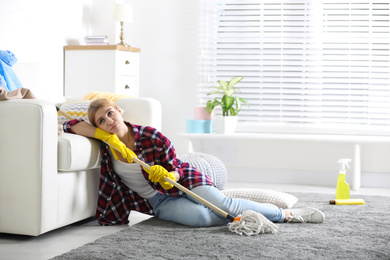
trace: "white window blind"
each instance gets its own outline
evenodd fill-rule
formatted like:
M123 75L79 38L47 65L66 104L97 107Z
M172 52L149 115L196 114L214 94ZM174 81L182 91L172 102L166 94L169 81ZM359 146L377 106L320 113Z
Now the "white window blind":
M201 0L201 13L199 67L200 79L198 96L204 104L211 97L206 95L219 80L228 80L237 75L245 78L236 86L242 90L237 94L249 101L250 107L244 105L239 115L239 131L279 131L318 132L384 134L390 132L390 6L388 1L298 0Z

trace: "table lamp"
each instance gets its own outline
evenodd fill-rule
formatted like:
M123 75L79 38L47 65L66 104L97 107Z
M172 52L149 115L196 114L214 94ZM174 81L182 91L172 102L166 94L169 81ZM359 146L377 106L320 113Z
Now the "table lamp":
M130 46L124 42L125 36L123 30L124 21L125 22L132 22L133 19L132 6L128 4L119 4L115 3L113 7L111 14L111 20L118 21L120 21L121 26L120 41L117 45Z

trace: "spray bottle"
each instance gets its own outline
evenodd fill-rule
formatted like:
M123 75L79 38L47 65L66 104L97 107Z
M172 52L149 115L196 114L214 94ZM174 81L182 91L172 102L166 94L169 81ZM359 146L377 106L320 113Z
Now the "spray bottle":
M351 159L341 159L337 162L340 164L340 168L337 185L336 190L336 199L350 199L350 189L349 185L346 181L346 169L347 167L350 168L348 163L351 162Z

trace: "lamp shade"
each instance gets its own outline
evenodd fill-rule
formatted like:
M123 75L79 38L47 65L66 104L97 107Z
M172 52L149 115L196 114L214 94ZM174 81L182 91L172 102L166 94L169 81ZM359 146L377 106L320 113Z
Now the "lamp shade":
M133 17L132 6L128 4L114 4L111 14L111 20L118 21L127 22L131 22L133 21Z

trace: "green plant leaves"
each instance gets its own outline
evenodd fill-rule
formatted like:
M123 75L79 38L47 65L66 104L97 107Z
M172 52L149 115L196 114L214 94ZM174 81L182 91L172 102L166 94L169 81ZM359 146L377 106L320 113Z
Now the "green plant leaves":
M229 89L234 88L232 87L244 78L240 76L237 76L235 77L229 81L227 88Z
M209 100L207 101L206 106L206 110L207 110L209 114L211 114L214 108L219 105L221 104L217 99L216 97L213 101Z
M229 90L225 90L224 92L226 96L230 97L234 94L235 90L233 89L227 89Z
M222 99L222 102L224 106L224 110L228 110L233 106L235 99L232 97L231 97L224 95Z
M238 113L239 112L232 107L230 110L230 115L232 116L236 116Z
M225 91L224 90L224 88L216 86L212 86L217 89L212 91L208 93L207 94L207 95L211 95L217 93Z
M222 86L223 90L227 90L228 88L228 83L225 81L220 80L218 81L221 86Z
M213 87L217 88L206 95L219 94L223 95L220 101L217 97L212 102L211 100L207 101L206 106L207 111L211 114L211 113L216 106L221 106L222 110L223 116L228 116L230 111L230 115L236 116L240 110L243 102L249 104L247 100L237 97L233 97L233 95L236 91L238 89L233 86L244 78L240 76L236 76L228 82L220 80L217 82L221 85ZM235 107L233 107L234 105L235 103Z

